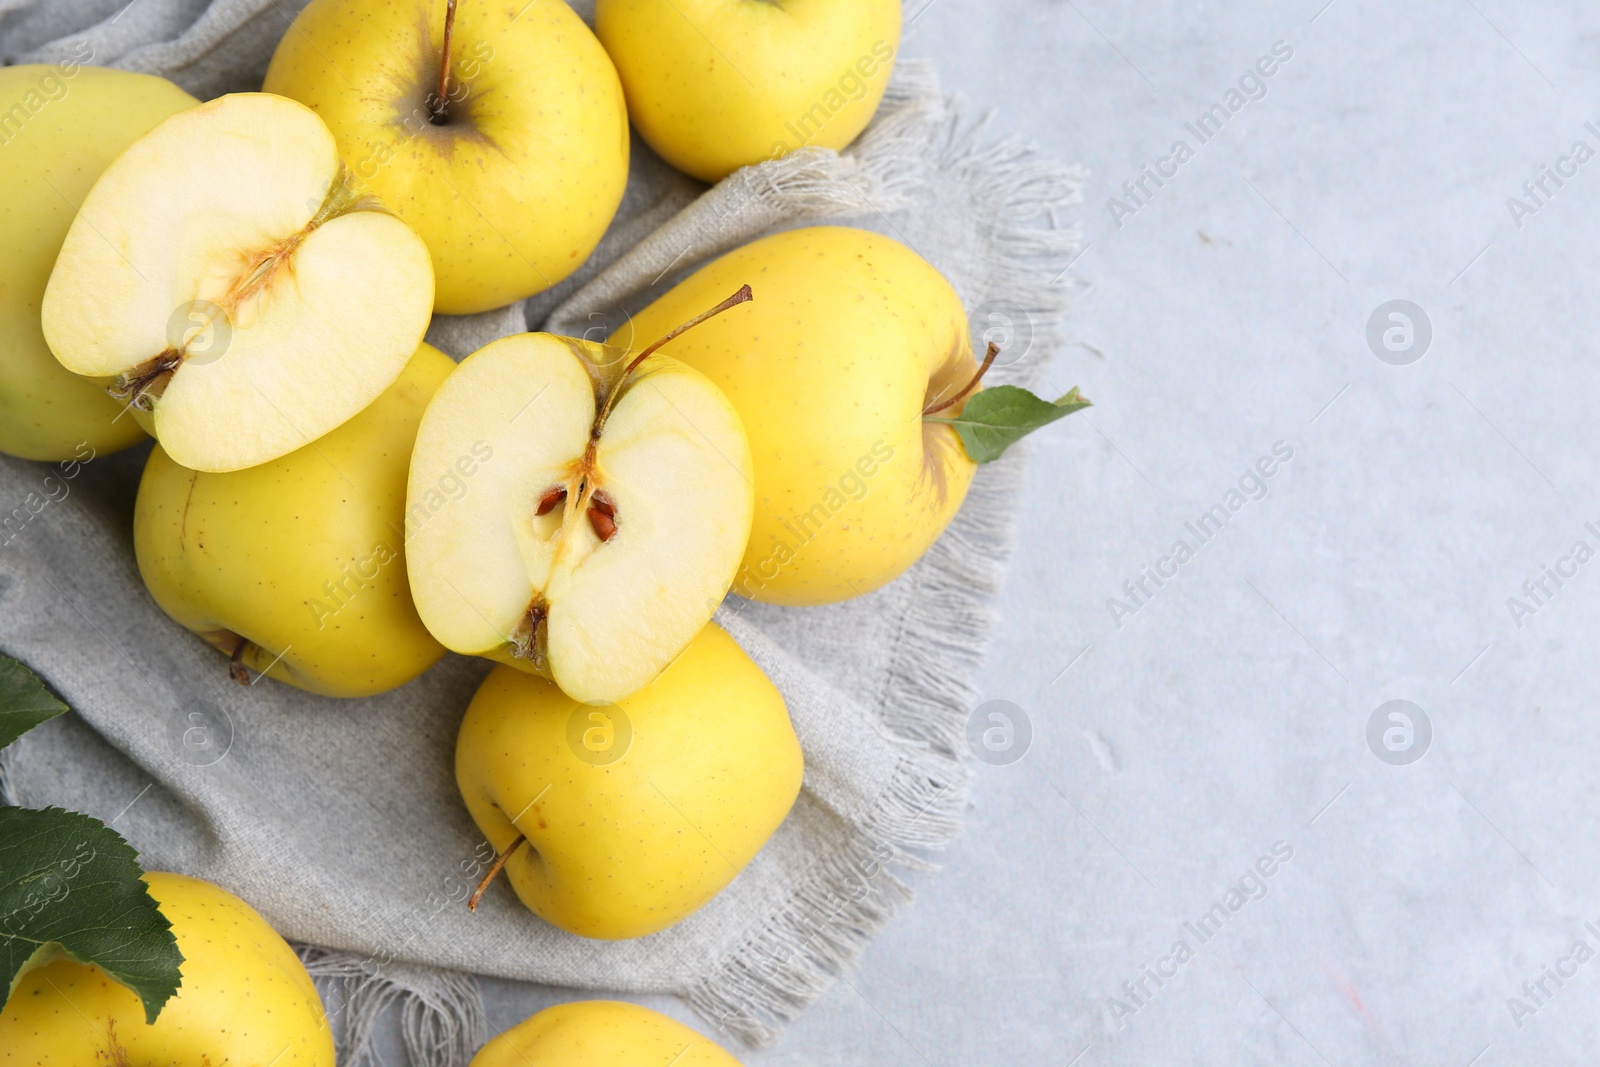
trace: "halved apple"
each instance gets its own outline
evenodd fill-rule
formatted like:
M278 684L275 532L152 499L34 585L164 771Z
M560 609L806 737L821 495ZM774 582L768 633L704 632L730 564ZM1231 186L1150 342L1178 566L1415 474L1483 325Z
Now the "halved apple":
M654 679L703 628L731 584L748 539L754 507L751 456L742 423L719 389L700 373L670 358L638 356L603 344L545 334L525 334L499 340L470 355L440 388L422 419L412 460L408 493L408 570L415 603L425 625L443 645L458 652L486 656L552 680L580 702L614 701L629 696ZM455 476L462 458L487 454L469 483ZM453 499L445 487L465 486Z
M225 96L166 120L128 148L96 181L69 230L43 298L42 332L59 362L77 374L111 380L110 391L129 405L177 463L199 471L231 471L273 460L317 439L363 409L396 379L423 337L432 308L433 278L429 255L420 238L375 201L353 195L329 129L309 108L284 98L256 93Z

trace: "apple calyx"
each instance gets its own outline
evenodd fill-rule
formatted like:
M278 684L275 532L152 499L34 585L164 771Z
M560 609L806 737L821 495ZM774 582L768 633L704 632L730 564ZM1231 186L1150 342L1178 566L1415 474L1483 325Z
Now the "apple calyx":
M979 384L994 362L1000 350L999 345L991 341L987 347L986 353L981 365L974 376L963 389L950 398L937 402L931 402L921 413L924 418L954 405L970 394Z
M512 656L531 662L540 675L549 675L547 631L545 625L549 612L548 605L541 594L532 603L509 635Z
M449 85L449 76L454 24L456 14L457 0L447 0L437 91L429 106L431 124L438 126L448 125Z
M113 398L138 410L147 411L152 409L155 401L164 393L167 383L183 361L183 353L175 348L169 347L157 356L128 370L115 378L106 391Z
M466 902L469 911L475 912L483 895L511 857L527 840L525 835L519 833L516 839L503 851L499 853Z
M298 231L251 256L246 270L236 278L218 301L196 300L207 326L214 329L220 321L228 329L246 305L271 288L278 279L294 274L294 254L314 231L337 218L356 211L384 210L374 198L355 192L348 169L342 168L312 218ZM197 354L216 359L221 353L212 353L208 329L192 327L176 337L169 332L169 346L155 356L117 375L106 390L111 397L137 410L150 412L184 362ZM200 352L188 351L197 338L204 341Z

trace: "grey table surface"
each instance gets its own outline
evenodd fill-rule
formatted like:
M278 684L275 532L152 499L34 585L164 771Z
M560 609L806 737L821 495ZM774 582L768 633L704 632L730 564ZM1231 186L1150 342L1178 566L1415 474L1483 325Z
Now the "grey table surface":
M767 1051L734 1050L748 1065L851 1064L1548 1064L1577 1063L1600 1046L1600 866L1593 829L1600 750L1594 649L1600 618L1600 454L1593 412L1600 201L1600 10L1579 2L1482 0L1123 4L1114 0L909 0L903 55L936 58L946 83L1051 156L1093 169L1080 217L1090 246L1072 269L1087 285L1052 370L1055 385L1080 385L1097 407L1037 436L1023 523L981 689L1027 714L1033 737L1019 762L980 766L967 830L862 962ZM496 1031L575 992L485 981ZM1206 140L1187 128L1243 80L1238 109ZM1216 504L1228 522L1202 542L1188 527ZM1247 77L1276 44L1293 53L1267 79ZM704 1029L683 1003L637 998ZM1174 175L1133 190L1148 165ZM1387 318L1392 300L1412 301L1408 320Z

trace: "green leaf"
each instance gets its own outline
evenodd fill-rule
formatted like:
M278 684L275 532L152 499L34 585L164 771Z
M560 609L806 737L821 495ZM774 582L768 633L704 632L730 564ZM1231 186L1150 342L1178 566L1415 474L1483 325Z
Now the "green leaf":
M970 458L978 464L996 460L1008 446L1039 428L1091 405L1090 401L1080 396L1076 387L1054 402L1045 400L1022 388L1010 385L1000 385L977 393L968 400L960 415L953 418L929 416L926 421L945 423L955 428Z
M0 806L0 977L9 1000L25 972L61 955L96 966L140 996L148 1023L153 1023L180 983L182 958L169 924L143 882L136 852L119 834L90 816L57 808L40 810Z
M20 663L0 654L0 748L4 748L28 730L67 711L67 706L52 695L36 675Z

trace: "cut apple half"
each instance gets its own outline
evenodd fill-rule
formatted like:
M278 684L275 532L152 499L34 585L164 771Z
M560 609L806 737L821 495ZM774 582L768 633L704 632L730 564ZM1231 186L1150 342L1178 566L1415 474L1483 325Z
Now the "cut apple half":
M408 491L408 568L414 599L424 624L448 649L492 658L549 678L578 702L606 702L626 698L657 677L703 628L729 588L748 541L754 506L751 454L741 421L718 387L697 371L669 358L636 356L598 343L544 334L523 334L494 342L465 359L432 400L423 418L412 458ZM463 457L477 456L474 475L465 479Z
M182 466L209 472L231 471L276 459L333 430L368 405L396 379L424 336L432 307L433 277L428 251L415 233L373 200L352 194L331 133L314 111L282 97L251 93L226 96L174 116L131 145L92 186L66 238L42 300L42 332L58 360L73 373L104 379Z

